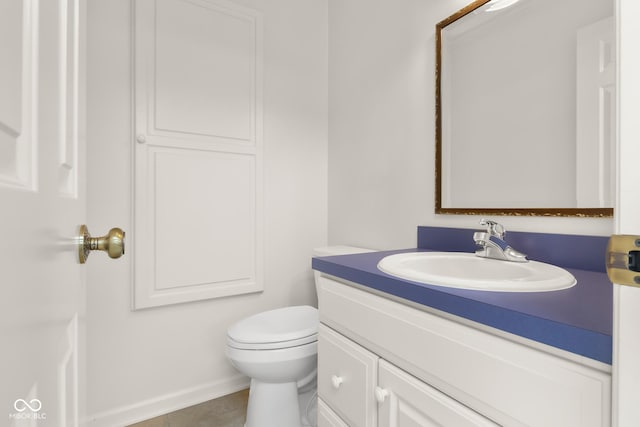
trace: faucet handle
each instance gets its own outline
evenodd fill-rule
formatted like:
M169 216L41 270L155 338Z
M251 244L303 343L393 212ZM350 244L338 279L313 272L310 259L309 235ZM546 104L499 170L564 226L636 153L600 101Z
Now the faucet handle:
M480 220L480 225L487 227L487 231L490 235L495 236L503 240L506 231L502 225L494 221L485 219L484 218Z

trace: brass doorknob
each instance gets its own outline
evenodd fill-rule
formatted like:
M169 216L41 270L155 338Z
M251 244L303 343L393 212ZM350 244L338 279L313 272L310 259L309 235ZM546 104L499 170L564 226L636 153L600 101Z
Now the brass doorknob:
M104 236L95 238L91 236L86 225L81 225L79 233L80 235L80 239L78 245L79 260L81 264L85 263L89 255L90 251L97 250L106 251L110 258L118 258L125 253L125 232L119 228L113 228Z

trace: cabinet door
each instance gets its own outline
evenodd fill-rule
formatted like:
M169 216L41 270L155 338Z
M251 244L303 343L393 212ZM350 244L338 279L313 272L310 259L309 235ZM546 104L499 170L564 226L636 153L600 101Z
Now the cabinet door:
M330 409L328 405L324 403L321 399L318 399L317 420L317 427L350 427L343 422L337 414Z
M321 324L319 328L318 345L318 396L351 427L375 427L377 423L377 413L374 392L377 381L377 356L359 345Z
M472 410L396 367L380 359L378 372L379 384L375 392L379 405L379 427L420 427L443 426L467 427L484 426L498 426L496 424Z
M237 2L213 0L131 0L134 9L134 78L135 130L133 183L134 243L134 307L138 309L263 291L262 167L263 163L262 138L262 16L260 12L240 6ZM180 256L181 248L189 248L189 256Z

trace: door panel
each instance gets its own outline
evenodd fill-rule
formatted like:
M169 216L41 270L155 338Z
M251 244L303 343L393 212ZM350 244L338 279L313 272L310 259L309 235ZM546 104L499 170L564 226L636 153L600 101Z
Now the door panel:
M262 285L262 139L262 18L258 12L221 0L140 0L135 3L135 129L134 166L135 286L134 308L143 308L262 291Z
M154 156L155 190L156 248L156 289L168 289L193 286L210 283L247 282L254 278L252 237L255 233L253 225L254 204L249 196L255 194L255 163L253 157L229 153L203 152L195 156L176 150L157 150ZM193 254L178 261L176 252L186 249ZM176 207L190 207L187 212ZM208 191L201 191L204 184ZM211 236L214 242L203 236Z
M155 82L155 127L166 131L229 139L250 144L254 142L252 124L255 114L255 68L255 28L253 20L234 15L234 11L224 10L214 3L173 0L155 1Z
M616 60L615 23L612 16L579 29L577 33L577 60L576 73L577 81L576 118L577 122L576 135L576 184L577 206L610 207L614 205L615 185L614 177L616 140Z
M2 63L0 70L0 130L0 183L5 186L30 190L35 186L35 160L38 124L37 120L38 72L38 2L34 0L14 1L3 1L0 10L0 56Z
M36 425L78 426L83 412L83 377L85 297L85 274L77 259L76 237L79 225L85 221L85 191L82 185L84 146L83 136L84 106L84 48L83 44L84 2L80 0L37 1L33 0L9 0L0 3L0 146L0 222L3 234L0 246L1 286L0 324L4 345L0 358L1 398L9 426Z

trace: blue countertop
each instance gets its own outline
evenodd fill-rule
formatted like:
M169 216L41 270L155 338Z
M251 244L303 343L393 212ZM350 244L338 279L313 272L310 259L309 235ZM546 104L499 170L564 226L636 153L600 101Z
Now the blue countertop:
M547 292L493 292L457 289L423 284L396 278L378 270L377 265L382 258L395 253L443 250L442 246L436 243L427 248L419 241L421 248L324 257L317 257L312 260L312 269L417 303L567 351L609 364L612 360L612 324L613 288L605 273L601 272L599 265L591 270L573 268L565 263L555 263L571 271L578 283L570 289ZM597 252L600 248L602 238L582 236L588 239L581 242L582 246L588 241ZM538 235L530 242L529 249L535 249L535 239L558 235ZM530 256L529 258L549 262L549 261ZM443 230L433 228L433 233Z

